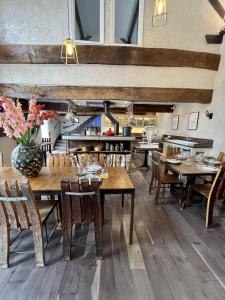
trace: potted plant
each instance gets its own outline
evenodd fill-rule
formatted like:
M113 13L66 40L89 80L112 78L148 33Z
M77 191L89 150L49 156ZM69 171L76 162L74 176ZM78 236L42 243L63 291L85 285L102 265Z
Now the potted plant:
M11 161L12 167L18 171L22 175L28 177L32 177L37 176L41 169L43 165L43 154L41 148L34 142L37 136L41 125L43 124L44 120L54 119L58 118L58 114L53 111L42 111L44 105L37 104L34 93L29 101L29 109L26 118L22 109L21 103L17 99L16 103L11 99L7 97L3 94L0 95L0 107L2 108L0 111L0 129L3 128L4 132L8 137L16 139L18 144L16 148L12 152L11 157Z

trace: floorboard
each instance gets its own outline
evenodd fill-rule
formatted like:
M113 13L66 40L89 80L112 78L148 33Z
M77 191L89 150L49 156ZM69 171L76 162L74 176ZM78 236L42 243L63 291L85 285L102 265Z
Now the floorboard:
M199 213L200 209L196 205L181 211L177 202L167 190L164 200L161 195L158 207L154 203L154 193L148 194L148 185L151 176L150 172L133 169L131 176L136 188L134 234L134 242L131 247L128 242L130 214L130 200L125 196L125 206L121 208L121 196L107 196L105 206L104 239L104 260L97 260L95 254L94 231L93 225L87 225L74 229L74 246L72 250L72 260L67 262L62 259L62 238L61 231L57 230L46 251L47 266L43 268L36 268L34 254L11 254L10 259L10 269L0 269L0 300L75 300L123 300L128 299L149 300L167 300L178 299L199 300L203 299L218 300L225 299L225 228L223 222L217 222L217 226L206 230L203 217ZM24 232L13 245L14 249L22 248L33 249L32 236L29 232Z

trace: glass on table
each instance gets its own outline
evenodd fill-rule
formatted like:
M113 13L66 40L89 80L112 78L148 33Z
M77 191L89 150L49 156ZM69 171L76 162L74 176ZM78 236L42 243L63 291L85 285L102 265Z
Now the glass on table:
M108 168L107 167L103 167L101 173L101 178L105 179L109 177Z

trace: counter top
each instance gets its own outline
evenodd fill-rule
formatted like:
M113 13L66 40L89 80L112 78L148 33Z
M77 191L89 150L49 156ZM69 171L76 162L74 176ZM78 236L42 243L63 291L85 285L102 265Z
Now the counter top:
M64 140L84 141L135 141L135 137L131 137L117 136L102 136L104 135L98 136L92 136L74 135L63 135L62 138Z

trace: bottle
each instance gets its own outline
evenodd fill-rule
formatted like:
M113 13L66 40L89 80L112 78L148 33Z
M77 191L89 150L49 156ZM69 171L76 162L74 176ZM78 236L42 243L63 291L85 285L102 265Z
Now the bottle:
M123 152L124 151L124 147L123 143L120 143L120 151Z
M120 149L119 144L116 144L115 148L115 152L116 150L117 152L121 150Z

